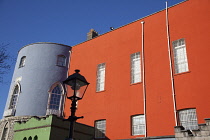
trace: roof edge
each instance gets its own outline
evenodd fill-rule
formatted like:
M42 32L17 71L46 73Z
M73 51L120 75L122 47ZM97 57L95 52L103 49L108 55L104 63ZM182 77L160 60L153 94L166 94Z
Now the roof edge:
M93 38L89 40L87 40L72 46L73 47L84 43L97 38L101 36L116 30L124 27L138 21L143 20L143 19L156 14L165 10L165 8L161 10L148 15L141 18L133 21L127 24L121 26L113 30L109 31L97 36L98 37ZM171 8L183 3L187 1L190 1L188 0L183 0L183 1L173 5L167 8Z
M50 42L38 42L34 43L28 44L19 49L18 53L24 48L31 45L38 44L51 44L60 45L71 48L71 46L63 44Z

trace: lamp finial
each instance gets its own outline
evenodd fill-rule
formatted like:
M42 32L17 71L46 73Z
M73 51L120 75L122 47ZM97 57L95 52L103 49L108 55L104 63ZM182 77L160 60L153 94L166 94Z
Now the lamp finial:
M76 69L75 72L78 73L81 71L78 69Z

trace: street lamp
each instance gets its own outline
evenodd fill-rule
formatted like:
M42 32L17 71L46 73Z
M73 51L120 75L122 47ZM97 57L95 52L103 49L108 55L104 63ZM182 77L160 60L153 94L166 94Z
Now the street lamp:
M77 102L77 101L82 99L84 95L89 84L86 80L85 77L79 74L80 70L75 70L75 73L69 76L63 83L65 86L66 91L67 99L70 99L72 101L71 108L71 115L67 120L71 121L70 122L69 138L66 140L73 140L74 123L75 123L77 119L83 118L83 116L81 117L76 117L75 114L77 107L76 108Z

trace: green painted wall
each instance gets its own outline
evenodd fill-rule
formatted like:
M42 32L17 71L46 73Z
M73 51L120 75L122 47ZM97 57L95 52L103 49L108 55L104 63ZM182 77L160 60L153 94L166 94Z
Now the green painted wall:
M38 136L38 140L65 140L66 137L67 139L69 132L69 121L63 121L63 119L58 117L54 115L51 115L47 117L43 117L37 118L39 117L33 117L26 122L24 122L20 123L16 122L14 128L14 140L23 140L25 136L28 139L31 135L32 139L32 140L34 140L33 138L36 136ZM77 123L75 125L74 137L75 135L74 140L92 140L94 135L94 128L83 124Z
M23 140L24 137L28 138L27 139L31 136L32 138L37 135L38 136L38 140L49 140L50 136L51 126L52 120L52 116L50 116L45 119L43 118L41 119L33 117L28 121L24 123L19 123L17 122L14 127L14 132L15 130L14 136L14 140Z

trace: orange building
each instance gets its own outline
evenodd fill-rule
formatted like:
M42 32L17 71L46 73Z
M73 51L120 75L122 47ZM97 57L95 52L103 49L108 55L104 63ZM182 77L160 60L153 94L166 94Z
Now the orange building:
M78 104L77 116L82 116L86 117L77 121L95 127L99 130L95 132L96 139L130 139L142 137L157 139L174 139L174 126L182 125L187 130L193 130L198 128L197 123L204 123L204 118L210 117L210 81L209 83L210 71L209 58L208 54L210 50L209 44L210 28L210 0L188 0L176 5L143 18L81 43L72 48L71 63L71 67L69 75L73 73L75 69L80 69L82 73L90 83L84 98ZM70 101L66 99L65 108L65 117L69 116ZM92 29L89 34L96 32Z

